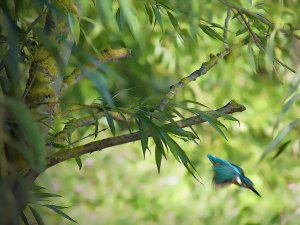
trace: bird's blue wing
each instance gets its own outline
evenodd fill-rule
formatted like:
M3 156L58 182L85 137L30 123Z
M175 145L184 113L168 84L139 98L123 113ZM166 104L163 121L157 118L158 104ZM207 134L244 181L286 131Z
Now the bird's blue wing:
M228 184L232 183L234 179L236 179L237 174L235 170L230 166L226 165L217 165L213 167L215 174L213 178L213 182L217 185L221 185Z
M244 173L243 169L236 165L228 162L228 161L221 159L217 157L215 157L211 155L207 155L207 156L214 166L220 166L220 165L232 167L231 168L236 171L235 172L241 175L245 174Z
M225 160L221 159L217 157L215 157L211 155L207 155L207 156L214 166L215 165L229 165L230 163Z

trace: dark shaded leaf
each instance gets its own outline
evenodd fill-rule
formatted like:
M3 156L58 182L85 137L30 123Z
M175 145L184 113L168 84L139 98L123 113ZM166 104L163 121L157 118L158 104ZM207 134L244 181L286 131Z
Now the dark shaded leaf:
M27 219L26 214L25 216L24 212L21 213L21 218L24 224L26 225L30 225L30 224Z
M273 156L272 160L273 160L279 156L288 146L291 142L291 140L289 140L280 145L280 147L278 149L277 153Z
M79 168L80 171L82 167L82 162L79 156L76 155L75 158L75 160Z

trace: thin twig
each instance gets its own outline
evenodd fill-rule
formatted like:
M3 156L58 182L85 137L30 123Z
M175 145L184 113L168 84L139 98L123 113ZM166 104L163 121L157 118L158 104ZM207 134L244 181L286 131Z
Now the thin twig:
M229 6L227 12L227 13L224 24L224 30L223 37L224 45L225 49L229 49L228 38L227 39L228 30L228 26L231 15L231 10Z

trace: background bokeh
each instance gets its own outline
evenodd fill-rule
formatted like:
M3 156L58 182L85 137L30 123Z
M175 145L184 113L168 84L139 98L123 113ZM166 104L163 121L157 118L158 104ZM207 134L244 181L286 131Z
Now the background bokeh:
M64 211L81 224L97 225L102 224L220 224L300 224L300 177L298 129L290 133L286 140L291 139L292 143L277 159L271 160L272 154L259 163L259 158L277 133L289 122L297 118L300 112L299 102L295 102L285 115L277 130L272 130L277 118L284 105L284 100L299 73L295 75L276 65L276 72L270 69L270 61L255 47L256 74L249 60L247 45L234 51L204 76L191 83L176 96L176 101L187 100L197 101L214 109L222 106L233 99L246 106L247 110L234 115L241 123L220 119L226 126L226 140L207 123L194 126L200 138L199 144L177 140L183 149L187 151L201 178L199 183L172 156L162 163L161 174L157 173L154 157L154 153L147 153L144 160L139 141L111 148L82 157L83 168L79 171L75 160L69 160L49 169L38 179L38 183L54 193L61 194L63 198L53 198L53 203L71 207ZM96 1L95 5L91 2L82 0L81 34L78 49L83 52L95 49L126 47L132 49L132 57L107 64L116 74L105 73L104 78L110 92L114 95L119 93L115 103L119 106L128 107L140 99L152 98L159 99L166 94L170 86L200 67L202 63L208 60L210 53L216 54L224 49L222 42L209 36L198 27L199 19L223 25L226 14L226 7L218 1L159 1L171 8L174 15L178 20L184 39L175 30L165 11L161 12L163 31L158 22L150 24L144 5L151 1L128 1L124 3L112 2L112 11L105 11L105 1ZM262 198L248 190L232 186L221 189L215 189L211 182L213 174L207 154L212 154L241 166L254 183ZM299 24L300 7L298 1L265 1L264 10L259 10L280 27L288 23ZM299 42L278 32L274 40L275 54L287 64L299 69ZM72 102L90 103L99 98L99 94L93 87L92 81L84 80L66 94L65 101ZM236 32L241 28L240 22L233 18L230 22L228 36L230 45L238 44L248 33L236 36ZM40 208L47 224L70 224L72 223L46 209ZM129 25L123 29L116 19L119 4L122 6L124 20ZM258 1L236 1L239 5L254 10L254 6ZM80 129L76 135L80 136L88 134L93 131ZM117 126L117 134L127 132L123 126ZM99 138L112 135L109 130L100 134ZM107 127L105 119L100 121L100 126ZM223 30L214 28L221 36ZM150 147L153 151L153 142Z

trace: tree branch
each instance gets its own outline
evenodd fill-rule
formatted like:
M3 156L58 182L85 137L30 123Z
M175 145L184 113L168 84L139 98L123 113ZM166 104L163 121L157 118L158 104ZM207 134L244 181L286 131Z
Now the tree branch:
M135 141L140 140L141 136L140 137L140 132L134 132L114 137L112 137L93 142L70 149L62 150L51 155L47 159L47 168L51 167L57 164L74 157L79 156L96 151L100 151L106 148L123 144ZM224 114L231 114L237 112L241 112L247 109L244 106L234 101L230 101L229 103L215 111L209 111L212 117L217 118L221 115L215 112L220 112ZM182 128L197 124L206 122L207 121L198 116L194 116L189 118L177 121L177 124ZM147 136L151 136L150 132Z
M201 65L200 69L197 70L193 72L188 76L183 78L176 84L171 86L169 91L166 95L161 101L159 106L158 107L159 110L163 111L166 105L168 104L169 100L173 98L179 90L183 88L187 84L192 81L194 81L200 76L205 74L217 63L219 59L223 58L230 53L232 49L228 48L223 51L224 52L219 53L216 55L211 54L210 56L210 60L206 62Z

